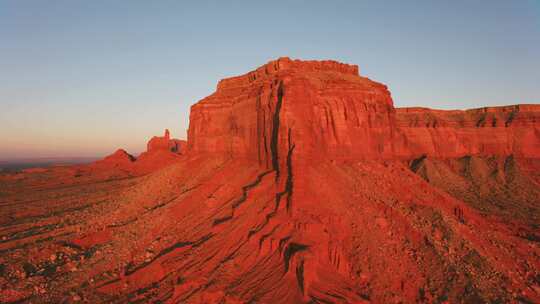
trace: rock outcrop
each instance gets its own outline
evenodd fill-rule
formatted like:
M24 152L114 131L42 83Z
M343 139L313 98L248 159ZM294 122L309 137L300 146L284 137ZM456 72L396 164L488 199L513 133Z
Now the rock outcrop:
M118 167L126 167L132 165L132 164L136 159L136 158L128 153L124 150L123 149L119 149L110 155L105 157L105 158L96 162L97 163L109 166Z
M415 157L426 155L441 158L453 158L471 155L482 156L506 156L513 155L517 157L538 157L540 153L540 105L516 105L500 107L490 107L461 111L446 111L421 108L397 108L396 113L396 124L404 143L402 156Z
M181 155L186 152L185 150L187 145L186 141L172 138L170 138L170 131L166 129L163 136L155 136L150 139L147 144L147 151L143 152L136 158L122 149L117 150L116 152L90 165L89 167L99 171L113 169L120 170L131 175L143 175L157 170L167 166L179 160Z
M526 157L534 157L540 155L540 105L525 105L485 108L463 111L446 111L417 108L395 109L387 86L358 75L358 67L330 61L302 61L279 58L248 74L223 80L219 84L215 93L192 106L188 136L190 148L196 153L204 152L228 154L237 157L255 159L269 167L280 147L285 155L289 141L298 143L294 153L304 159L408 159L426 155L445 158L451 158L469 155L514 155Z
M394 110L388 87L358 75L358 67L331 61L301 61L281 58L265 65L255 71L242 76L222 80L219 84L216 92L193 106L191 110L188 143L190 149L197 153L205 152L220 153L257 160L268 167L275 166L278 154L287 155L289 141L299 143L295 153L303 158L346 158L365 157L376 158L392 156L392 131L394 127L393 114Z
M166 129L164 135L165 136L160 137L156 136L152 137L147 144L147 152L152 152L160 150L165 151L176 153L184 153L183 148L184 149L186 145L186 141L181 140L177 139L170 139L170 133L168 129Z

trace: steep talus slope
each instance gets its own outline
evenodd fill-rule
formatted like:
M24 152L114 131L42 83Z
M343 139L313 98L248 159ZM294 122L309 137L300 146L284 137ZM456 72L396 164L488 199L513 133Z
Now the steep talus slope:
M517 233L532 240L540 241L540 236L538 232L540 220L540 205L538 204L540 196L540 183L528 172L529 168L540 168L540 159L517 159L512 156L502 157L487 157L467 156L462 158L452 159L445 159L421 158L410 163L412 170L421 176L432 185L467 203L485 215L496 215L509 224L514 222L514 228L519 229Z
M448 112L419 109L395 109L387 87L358 75L358 67L330 61L302 61L279 58L245 75L222 80L215 93L192 106L186 151L174 161L147 174L108 175L108 181L81 169L79 177L65 178L65 184L43 183L33 186L35 180L46 179L50 171L12 180L7 176L1 181L12 190L1 194L0 282L2 301L47 302L135 303L139 302L170 303L427 303L540 302L540 252L535 225L539 216L538 159L540 110L535 106Z

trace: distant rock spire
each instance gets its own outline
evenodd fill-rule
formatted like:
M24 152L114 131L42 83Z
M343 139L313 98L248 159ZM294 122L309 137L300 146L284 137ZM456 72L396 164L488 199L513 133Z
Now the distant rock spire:
M165 133L164 136L166 139L170 139L170 133L168 129L165 129Z

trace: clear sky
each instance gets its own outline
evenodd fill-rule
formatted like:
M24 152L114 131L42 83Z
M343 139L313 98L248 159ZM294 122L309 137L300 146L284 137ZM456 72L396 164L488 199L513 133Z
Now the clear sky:
M0 158L60 156L102 156L122 147L135 154L143 150L147 139L169 128L174 137L185 138L191 104L213 92L219 79L247 72L282 55L298 59L331 59L359 65L361 74L389 85L396 106L423 106L448 109L523 103L540 103L540 0L434 1L213 1L58 1L0 0Z

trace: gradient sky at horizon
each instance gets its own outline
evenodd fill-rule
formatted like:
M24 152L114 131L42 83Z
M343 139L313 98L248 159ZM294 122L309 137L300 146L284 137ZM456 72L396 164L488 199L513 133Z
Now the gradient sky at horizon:
M146 142L152 135L159 135L168 127L174 137L184 138L188 126L190 105L213 92L219 79L244 73L281 56L302 59L331 59L359 65L361 74L389 85L396 107L421 106L446 109L525 103L540 103L540 0L501 1L231 1L144 1L0 1L0 158L72 156L103 156L121 147L135 154L144 150Z

